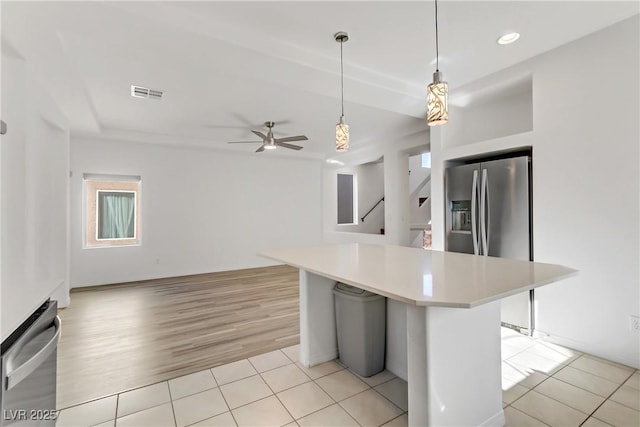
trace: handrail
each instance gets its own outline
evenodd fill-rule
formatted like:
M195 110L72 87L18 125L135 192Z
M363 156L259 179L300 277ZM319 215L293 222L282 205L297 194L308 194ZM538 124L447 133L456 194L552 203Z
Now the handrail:
M382 202L384 201L384 196L377 202L376 202L374 206L370 209L369 210L362 218L361 216L361 221L364 222L365 218Z

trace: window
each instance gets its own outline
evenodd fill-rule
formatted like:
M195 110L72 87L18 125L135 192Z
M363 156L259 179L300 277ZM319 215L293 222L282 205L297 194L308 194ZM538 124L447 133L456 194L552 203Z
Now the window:
M337 174L337 224L357 224L356 213L357 212L356 179L355 175L347 174Z
M423 153L421 158L422 162L422 168L431 168L431 153L429 152L427 153Z
M140 177L84 175L85 227L85 247L103 247L136 245L140 244L140 188L141 182Z

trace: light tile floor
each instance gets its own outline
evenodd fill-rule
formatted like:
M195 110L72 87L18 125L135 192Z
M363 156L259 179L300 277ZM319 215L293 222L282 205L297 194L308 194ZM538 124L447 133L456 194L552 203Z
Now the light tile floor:
M334 360L309 369L297 362L298 345L221 366L65 409L61 412L56 426L153 426L381 426L407 426L407 383L387 371L369 378L360 378ZM635 369L518 334L503 327L502 334L503 374L503 405L508 426L640 426L640 373Z

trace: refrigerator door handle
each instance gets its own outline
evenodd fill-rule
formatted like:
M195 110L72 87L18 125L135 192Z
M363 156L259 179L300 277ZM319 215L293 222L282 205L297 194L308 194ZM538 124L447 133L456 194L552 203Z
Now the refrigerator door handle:
M479 254L479 247L477 225L476 210L477 212L477 203L478 181L478 170L473 170L472 189L471 212L472 237L474 250L474 254L477 255Z
M487 169L482 169L481 185L480 206L480 229L482 248L482 254L487 257L488 253L488 178Z
M3 381L6 386L7 391L14 387L27 377L47 359L57 347L61 331L61 322L58 315L54 319L55 332L52 338L33 356L16 368L8 370L6 377L6 381ZM48 329L43 332L44 334Z
M488 171L486 175L485 186L485 193L486 209L485 238L485 253L487 256L489 251L490 235L490 215L491 211L490 196L488 180Z

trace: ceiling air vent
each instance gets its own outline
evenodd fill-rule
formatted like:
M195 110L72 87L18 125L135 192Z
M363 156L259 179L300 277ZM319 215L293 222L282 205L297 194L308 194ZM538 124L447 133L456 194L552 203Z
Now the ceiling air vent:
M158 100L162 99L163 93L162 91L147 88L133 85L131 87L131 95L134 97L152 99Z

